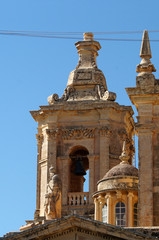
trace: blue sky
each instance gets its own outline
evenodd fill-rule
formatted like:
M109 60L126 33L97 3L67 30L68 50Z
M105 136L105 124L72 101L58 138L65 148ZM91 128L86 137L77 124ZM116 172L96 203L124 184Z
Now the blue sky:
M17 231L21 225L25 225L25 220L33 219L35 207L36 187L36 139L35 137L37 125L29 113L30 110L37 110L40 105L46 105L48 96L56 92L61 96L66 85L69 74L76 66L78 61L78 55L74 43L78 40L73 40L38 38L11 36L6 36L0 35L0 73L1 91L0 98L1 116L0 120L1 128L1 136L0 140L1 152L0 183L0 191L1 195L0 200L0 236L10 231ZM145 29L152 30L159 30L159 0L153 0L151 2L147 0L135 0L131 1L123 0L101 0L97 1L93 0L10 0L0 0L0 30L33 31L64 32L85 32L89 31L96 32L133 31L141 31ZM135 42L100 41L102 48L99 52L98 60L98 66L104 73L107 81L108 89L117 93L117 100L120 104L129 105L131 104L126 93L125 88L135 86L136 80L136 66L140 61L139 53L141 42ZM152 62L158 70L159 68L159 42L151 42L152 58ZM97 37L126 38L134 38L141 39L143 34L139 34L94 36ZM149 33L150 39L159 39L159 33ZM159 72L154 75L159 79Z

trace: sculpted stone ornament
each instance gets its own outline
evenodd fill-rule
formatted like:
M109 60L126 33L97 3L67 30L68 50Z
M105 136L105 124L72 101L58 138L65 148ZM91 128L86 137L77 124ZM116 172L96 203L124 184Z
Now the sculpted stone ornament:
M93 138L94 136L95 129L93 128L80 128L82 129L76 128L78 129L74 128L75 129L66 128L68 129L61 129L61 131L63 139L73 139L88 138Z
M67 87L64 91L64 93L60 99L56 93L48 97L48 103L51 105L62 102L67 101L83 101L96 100L111 101L115 101L116 97L116 94L107 90L106 80L103 73L97 66L96 58L101 47L99 42L93 40L93 34L88 32L84 34L84 41L78 41L75 45L77 49L79 56L79 61L76 69L71 72L68 79Z
M47 183L47 188L45 196L45 214L46 220L48 220L57 219L61 217L61 193L62 185L61 181L59 177L56 173L55 169L52 167L51 166L49 170L50 178L48 185Z

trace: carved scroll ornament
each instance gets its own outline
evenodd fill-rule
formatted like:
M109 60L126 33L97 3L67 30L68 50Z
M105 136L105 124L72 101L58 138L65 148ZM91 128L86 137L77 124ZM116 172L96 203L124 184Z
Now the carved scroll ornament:
M66 139L70 139L74 138L72 139L88 138L93 138L94 136L95 129L93 128L82 128L80 129L61 129L61 133L63 138Z

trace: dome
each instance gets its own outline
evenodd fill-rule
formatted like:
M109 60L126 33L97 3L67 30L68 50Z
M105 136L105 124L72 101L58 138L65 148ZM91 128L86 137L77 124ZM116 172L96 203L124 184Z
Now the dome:
M117 165L108 171L103 178L104 179L105 179L117 176L131 176L138 177L138 169L131 165L127 163L121 163Z

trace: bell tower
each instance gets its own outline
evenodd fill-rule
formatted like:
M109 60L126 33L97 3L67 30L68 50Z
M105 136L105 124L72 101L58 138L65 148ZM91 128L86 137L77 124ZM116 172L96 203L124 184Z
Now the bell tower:
M159 222L159 173L159 163L158 165L159 157L159 95L159 80L154 78L156 77L151 73L156 71L156 70L150 60L152 56L151 57L151 52L148 31L144 31L143 36L140 54L141 60L140 64L137 67L138 76L136 78L136 87L126 89L130 99L137 109L138 113L137 121L136 126L136 131L138 135L139 167L139 222L140 226L158 226Z
M115 102L116 94L108 91L106 81L103 72L97 66L96 58L101 47L99 42L93 40L93 33L84 33L84 40L80 41L75 44L79 55L79 61L76 69L70 73L67 85L61 98L59 98L58 94L54 94L48 97L48 101L49 105L45 106L41 106L39 110L35 111L31 111L32 116L38 123L37 143L38 145L37 170L37 200L36 205L35 218L44 217L44 210L46 189L49 179L49 168L53 166L61 180L62 184L61 203L61 216L68 215L74 212L79 215L84 216L93 217L94 211L94 205L92 195L96 190L96 184L105 174L108 170L119 163L119 157L122 151L122 144L125 140L130 163L132 164L134 150L133 143L134 128L133 111L130 106L123 106ZM85 193L83 187L87 170L89 170L89 191Z

